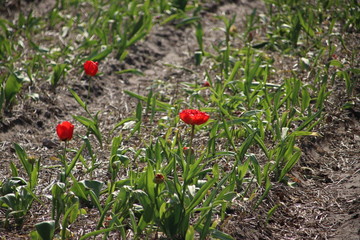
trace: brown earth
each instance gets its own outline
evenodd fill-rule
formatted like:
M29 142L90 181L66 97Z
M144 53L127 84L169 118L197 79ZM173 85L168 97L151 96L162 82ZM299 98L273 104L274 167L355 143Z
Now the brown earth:
M325 121L317 127L320 137L301 139L298 146L304 151L301 159L290 175L297 184L291 187L275 182L269 195L258 209L252 210L248 202L236 202L229 213L227 219L220 225L220 229L237 239L331 239L360 240L360 126L359 122L360 104L358 98L354 98L355 106L349 110L343 110L342 106L347 100L343 82L336 82L332 88L333 93L326 103L326 114ZM148 37L131 48L128 57L121 63L111 56L100 63L101 75L97 76L93 82L91 100L88 105L92 113L100 111L101 130L107 134L117 122L134 113L136 101L124 94L122 90L129 90L143 94L147 94L151 88L171 103L176 97L178 88L185 82L202 82L202 69L206 68L206 62L198 69L193 63L193 54L197 47L193 27L176 28L172 25L155 25ZM68 77L56 90L56 94L51 92L46 80L30 89L41 94L39 101L32 101L21 96L11 113L7 113L0 123L0 182L10 176L9 162L13 160L20 169L21 166L14 152L13 143L19 143L29 154L41 157L42 171L37 194L49 195L49 185L58 179L58 169L49 167L58 163L55 158L61 148L58 142L54 126L65 120L72 120L71 115L83 115L84 111L78 105L68 92L67 87L73 88L80 96L85 98L87 94L88 82L84 75L79 79ZM222 13L228 15L237 14L236 26L239 33L244 27L245 16L256 7L259 12L264 11L262 3L256 0L241 0L208 6L208 11L203 12L204 41L210 50L210 46L224 36L220 29L224 25L214 17ZM26 239L34 224L50 218L49 211L50 201L45 197L41 197L47 205L42 205L35 203L21 231L10 231L0 228L0 236L4 239ZM87 218L81 218L71 229L77 237L94 229L94 220L98 217L95 210L89 210ZM11 19L20 7L16 3L22 3L21 8L29 10L35 3L19 1L4 1L13 5L1 13ZM290 58L275 55L278 72L285 72L293 68L293 62ZM136 68L144 72L146 76L124 75L116 75L113 71ZM359 34L347 34L346 43L354 49L359 50ZM102 167L106 168L108 152L104 150L98 157ZM272 218L266 223L266 214L274 205L279 205ZM40 1L43 11L50 9L53 1ZM107 180L106 172L99 171L95 178ZM136 146L142 142L134 139L128 141L128 146ZM76 125L76 131L84 133L85 129ZM75 171L77 175L84 174L80 167ZM358 85L354 96L359 96L360 89ZM0 219L4 219L4 211L0 209ZM77 143L73 140L70 147L76 148ZM344 50L337 53L347 58Z

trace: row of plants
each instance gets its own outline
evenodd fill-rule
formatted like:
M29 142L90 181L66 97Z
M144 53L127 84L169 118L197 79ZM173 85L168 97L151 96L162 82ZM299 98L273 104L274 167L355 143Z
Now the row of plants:
M0 117L5 113L10 112L17 99L26 99L39 100L40 94L38 87L40 81L48 81L50 88L54 91L60 83L78 81L79 79L73 78L72 73L82 65L85 60L100 61L113 54L120 62L124 60L128 54L128 49L139 41L145 38L157 21L161 19L165 22L176 19L183 20L189 17L184 12L187 1L139 0L134 1L128 0L119 2L114 0L110 1L99 1L64 0L56 2L55 6L44 16L34 16L32 9L26 15L20 11L17 18L12 21L0 17L0 65L1 69L0 82ZM127 69L126 72L140 72L136 69ZM193 5L189 5L190 10L195 7L196 1ZM33 90L26 92L27 88Z
M166 237L170 239L233 239L221 230L220 226L233 202L242 201L256 209L266 197L274 184L294 184L288 174L301 157L301 149L297 146L298 138L306 136L319 136L313 129L322 121L326 100L331 94L330 89L335 80L343 78L349 98L353 96L355 74L359 73L353 57L348 63L336 58L337 46L334 42L345 44L339 24L344 22L343 14L332 18L337 9L353 9L357 7L350 1L346 6L337 1L320 1L315 5L300 5L295 1L264 1L267 7L267 16L254 12L247 18L245 31L241 34L234 31L236 17L221 17L224 27L223 40L211 48L203 44L204 32L199 14L201 3L184 1L125 1L123 5L111 0L106 2L91 1L92 13L86 19L66 17L61 12L72 7L77 9L88 4L80 1L62 1L49 13L50 29L61 25L64 37L80 30L87 36L76 48L78 56L73 54L71 43L59 53L37 47L33 58L26 69L20 69L30 79L29 84L33 84L34 79L46 79L42 70L51 65L54 71L50 82L53 89L62 84L60 80L70 81L69 71L78 72L81 65L91 81L93 76L98 75L99 62L113 53L120 61L125 58L129 47L141 39L150 31L154 14L165 14L162 24L186 24L194 29L199 48L194 54L194 69L201 71L203 65L213 66L198 74L206 77L195 83L184 83L181 98L166 102L157 88L150 89L147 95L123 91L137 102L135 112L114 125L109 135L102 132L99 112L94 113L85 101L70 87L69 92L83 110L84 116L79 115L57 125L56 132L63 145L59 155L61 167L57 182L50 188L51 213L48 221L38 222L30 235L32 239L72 238L71 227L90 208L97 209L96 228L79 237L84 239L101 235L105 239L115 232L123 239L137 239ZM10 162L11 176L0 184L0 205L6 212L4 226L9 229L13 225L21 228L34 201L44 205L44 200L36 192L42 168L40 158L29 156L19 144L13 144L23 169L17 169L15 162ZM26 36L30 44L33 35L42 28L35 27L44 20L30 16L17 19L17 27L5 20L1 22L5 39L0 56L9 56L1 61L7 72L2 79L1 105L8 109L20 95L23 81L15 71L20 56L10 54L21 45L15 45ZM277 51L298 58L298 67L291 72L291 77L274 80L274 60L269 55L269 51ZM104 149L108 150L107 171L109 178L105 181L94 178L99 166L97 155ZM358 17L355 13L346 21L345 30L358 29ZM75 176L73 168L81 164L86 170L86 176ZM131 138L143 139L137 148L130 148L127 144ZM55 65L39 60L44 54L55 62L65 62ZM86 131L75 136L77 125L85 126ZM267 211L270 219L278 204ZM256 34L267 40L257 43ZM75 148L68 147L71 141L76 141ZM144 168L137 167L139 162L146 163ZM304 82L304 71L310 80ZM236 40L242 42L241 46L235 45ZM9 30L8 25L19 31ZM84 27L84 21L92 23ZM326 45L323 39L329 39Z

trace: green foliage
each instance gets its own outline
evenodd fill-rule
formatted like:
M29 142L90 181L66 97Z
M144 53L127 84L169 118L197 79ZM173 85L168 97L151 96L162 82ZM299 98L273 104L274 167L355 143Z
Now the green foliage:
M176 8L180 10L185 11L185 8L187 4L188 0L172 0L172 5Z
M35 223L36 232L32 232L31 234L31 238L32 240L36 239L45 240L52 240L54 236L55 228L55 221L51 221L46 221L36 224Z
M60 80L61 79L65 77L66 73L65 69L67 65L65 64L58 64L53 67L53 74L51 78L51 86L52 86L54 90L58 84Z
M13 177L5 180L0 186L0 206L6 209L4 226L6 228L10 228L10 218L12 217L14 220L17 228L21 229L23 224L24 219L30 209L34 199L38 200L33 192L38 182L38 177L40 169L40 160L33 157L28 157L26 153L22 147L18 144L14 144L15 150L18 157L28 176L29 180L27 181L22 178L18 176L18 170L12 161L10 165Z
M87 136L91 133L95 135L95 136L99 142L99 143L102 147L102 137L98 124L98 116L99 112L98 112L94 115L91 114L88 110L87 106L77 94L76 92L71 89L69 89L70 93L72 94L74 98L79 104L86 112L90 118L88 118L81 116L73 116L74 119L78 121L82 124L88 129Z
M52 186L51 190L52 198L52 212L51 216L52 218L55 222L55 227L58 228L61 215L65 212L65 188L65 184L63 183L56 183Z
M23 82L21 78L17 77L14 73L10 73L5 83L4 92L4 97L1 98L5 98L5 108L7 108L14 102L16 95L20 92L22 85Z
M36 159L36 157L32 156L28 157L26 153L23 148L19 145L15 143L14 145L15 151L23 166L28 176L29 180L29 188L33 190L36 186L37 185L40 168L40 159ZM18 174L14 174L16 175L15 178Z
M70 233L67 230L68 225L74 222L80 214L87 213L82 209L80 207L79 198L72 193L67 191L65 184L58 182L60 183L55 183L52 187L51 191L52 195L52 218L54 222L55 229L58 229L61 223L61 229L60 233L61 239L67 239ZM62 220L60 219L62 215Z
M95 207L100 215L95 230L80 237L84 239L101 235L105 239L114 231L125 240L131 230L135 240L160 232L170 239L233 239L221 231L215 218L225 221L227 207L237 201L248 199L255 209L264 201L274 185L286 183L288 174L301 158L302 152L297 143L299 138L319 136L314 130L323 118L325 106L335 79L341 79L350 99L342 108L351 108L360 70L356 66L356 52L349 63L331 57L340 45L350 54L345 45L344 37L338 31L359 31L359 7L351 0L347 6L342 6L339 1L308 1L304 4L294 0L265 0L267 14L260 15L256 9L246 18L245 29L240 35L235 29L238 24L236 16L217 16L223 24L223 34L212 47L204 45L205 30L199 14L203 6L200 1L175 0L171 1L153 0L65 1L61 0L45 17L33 17L31 10L26 17L21 12L13 23L0 18L0 67L6 72L0 76L0 114L11 109L22 96L32 96L25 86L41 84L42 79L48 79L53 90L66 82L71 85L72 78L79 79L83 60L104 61L113 56L120 61L125 59L131 46L145 39L158 20L162 24L174 24L177 28L193 27L198 47L194 54L196 67L166 66L187 71L208 81L210 86L200 86L197 78L195 83L182 83L176 86L176 96L164 96L162 86L154 84L145 96L128 90L123 91L137 102L133 112L117 122L108 133L103 129L99 111L94 113L75 91L69 88L69 92L84 112L72 117L87 129L85 135L80 137L82 144L80 148L68 150L66 141L61 160L60 180L51 186L51 221L39 222L30 236L34 239L72 238L68 227L75 222L80 214L86 214L84 207ZM34 200L40 169L40 158L28 156L20 145L13 144L22 167L18 169L15 162L10 162L12 178L7 179L0 185L0 205L5 211L5 227L10 228L11 218L20 228ZM181 108L198 108L212 115L207 123L200 126L184 127L178 116ZM268 51L275 51L292 59L296 63L290 73L279 76L274 59ZM57 32L56 39L61 39L62 49L39 39L37 34L44 31ZM103 167L104 159L109 179L96 179L98 168ZM144 75L139 69L125 69L114 73ZM86 178L73 170L79 165L85 169ZM275 205L268 211L266 221L271 218L279 205ZM88 14L71 15L85 7ZM256 33L261 34L261 42L256 42ZM27 175L26 180L20 177L23 171ZM65 156L68 152L73 154L70 160ZM76 42L73 34L79 34ZM108 153L108 158L99 158ZM326 27L321 29L326 20Z
M23 225L25 216L29 211L34 199L36 198L28 186L24 179L17 178L15 179L9 179L2 183L0 190L4 194L0 196L0 207L5 208L5 217L4 228L10 228L10 218L13 218L15 222L15 227L21 229ZM25 183L27 185L21 185Z
M74 177L73 179L73 185L71 189L70 190L79 198L81 203L85 205L90 206L95 205L99 209L101 209L99 196L100 198L100 192L103 186L103 183L95 180L85 180L78 182ZM90 201L91 198L91 203Z

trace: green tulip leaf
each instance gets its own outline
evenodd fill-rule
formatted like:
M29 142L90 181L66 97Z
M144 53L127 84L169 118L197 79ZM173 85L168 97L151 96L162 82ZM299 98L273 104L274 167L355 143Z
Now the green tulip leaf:
M55 221L53 220L49 220L51 221L46 221L36 224L35 227L37 231L37 232L43 240L52 240L54 235L55 229Z

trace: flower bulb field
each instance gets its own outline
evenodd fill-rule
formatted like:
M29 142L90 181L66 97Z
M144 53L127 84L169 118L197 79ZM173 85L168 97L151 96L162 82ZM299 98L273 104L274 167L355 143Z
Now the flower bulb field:
M119 0L0 0L0 239L30 239L34 240L69 239L161 239L190 240L194 239L247 240L360 240L360 3L355 0Z

